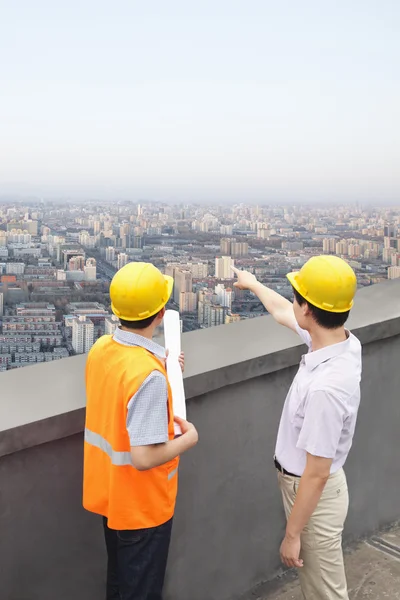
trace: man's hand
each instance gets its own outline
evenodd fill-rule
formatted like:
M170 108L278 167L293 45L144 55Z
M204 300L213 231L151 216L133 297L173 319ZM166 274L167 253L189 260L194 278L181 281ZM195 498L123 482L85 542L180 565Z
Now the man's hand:
M251 290L258 282L257 278L254 275L247 271L240 270L235 267L231 267L233 272L237 275L238 279L233 286L243 290Z
M180 427L182 433L182 437L186 438L188 443L187 448L188 449L196 445L198 441L198 432L193 424L177 416L174 416L174 420Z
M287 567L292 568L299 568L303 567L303 561L299 558L301 547L301 543L300 536L296 536L292 538L290 538L286 535L282 543L280 550L280 556L282 561Z
M184 352L181 352L181 353L178 358L178 361L182 371L182 373L184 372L185 364L185 359ZM167 365L167 359L169 355L169 351L167 348L166 353L166 357L163 362L164 362L165 369Z

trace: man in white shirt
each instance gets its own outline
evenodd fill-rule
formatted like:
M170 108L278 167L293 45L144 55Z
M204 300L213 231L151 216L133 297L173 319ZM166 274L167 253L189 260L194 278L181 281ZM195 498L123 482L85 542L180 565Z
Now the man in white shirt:
M281 558L286 566L298 568L303 595L306 600L348 600L347 586L343 562L342 543L342 532L348 509L348 489L343 467L352 444L360 398L361 358L361 344L344 326L352 307L357 284L354 272L346 262L336 256L321 256L310 259L299 272L288 274L295 295L293 304L275 292L262 285L251 273L234 269L239 281L234 284L241 289L248 289L257 295L276 321L298 333L308 347L308 353L302 357L299 370L288 393L281 418L276 447L275 464L287 519L286 534L281 546Z

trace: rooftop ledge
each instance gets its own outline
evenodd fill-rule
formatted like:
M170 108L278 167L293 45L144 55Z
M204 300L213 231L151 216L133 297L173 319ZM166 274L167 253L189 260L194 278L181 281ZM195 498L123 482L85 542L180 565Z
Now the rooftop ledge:
M78 433L83 430L85 402L84 379L86 356L77 356L50 363L29 366L0 374L1 387L0 418L0 456ZM190 406L190 399L238 382L254 378L296 365L299 361L303 347L297 335L278 325L268 316L199 331L183 334L183 347L186 357L185 390ZM362 289L357 295L355 306L348 326L364 345L400 334L400 279Z

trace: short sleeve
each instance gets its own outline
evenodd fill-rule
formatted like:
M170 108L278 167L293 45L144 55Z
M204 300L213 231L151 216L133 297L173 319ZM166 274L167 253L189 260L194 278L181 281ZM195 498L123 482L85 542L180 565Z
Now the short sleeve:
M310 334L305 330L301 328L300 327L296 321L296 331L297 333L305 344L310 348L311 348L312 343Z
M130 440L131 446L142 446L168 442L168 388L165 376L160 371L153 371L143 383L138 391L131 399L128 405L128 410L126 424Z
M338 397L331 393L323 391L312 392L306 402L304 418L297 444L297 448L305 451L314 456L325 458L334 459L337 452L347 414L344 404Z

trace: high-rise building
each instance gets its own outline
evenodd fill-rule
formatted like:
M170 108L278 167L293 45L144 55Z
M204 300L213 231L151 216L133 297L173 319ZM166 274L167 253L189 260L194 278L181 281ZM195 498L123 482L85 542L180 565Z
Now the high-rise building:
M221 225L220 229L220 233L223 235L232 235L233 231L233 226L231 225Z
M4 308L4 294L0 292L0 316L3 316Z
M382 259L384 263L390 264L392 259L392 256L397 254L396 250L392 247L387 247L383 249L382 254Z
M392 238L390 237L395 237L397 233L397 227L394 225L386 225L384 228L384 236L387 237Z
M229 238L222 238L220 242L220 248L222 255L226 256L239 257L244 256L248 254L249 247L247 242L238 242L234 237L233 239Z
M234 260L229 256L224 256L215 259L215 277L218 279L233 279L232 265L234 267Z
M220 243L220 250L223 256L224 255L231 255L231 248L232 240L229 238L221 238Z
M165 268L165 275L175 278L175 271L181 267L181 265L177 263L168 263Z
M83 271L85 262L84 261L84 256L74 256L69 259L68 266L68 270L71 271Z
M398 241L396 238L387 236L385 237L384 238L384 248L393 248L397 249L398 247Z
M400 278L400 266L390 266L388 270L388 279L391 279L389 280Z
M85 258L85 253L82 248L78 248L73 245L69 245L65 244L65 245L60 246L58 251L59 257L59 262L62 259L64 270L66 270L68 265L71 258L79 256Z
M125 253L121 253L118 255L117 264L117 268L120 269L127 264L128 264L129 259L127 254Z
M174 300L178 305L180 302L180 292L192 292L193 282L192 274L189 270L177 269L175 270L174 289Z
M249 250L249 246L247 242L241 242L233 241L231 245L231 255L234 257L238 257L245 256L247 255Z
M179 310L181 313L185 312L195 312L197 309L197 297L196 293L192 292L188 292L182 291L184 292L180 292L179 303Z
M346 241L344 240L341 241L336 244L335 252L336 250L336 255L343 256L347 256L348 252L348 245Z
M93 345L94 341L94 325L92 321L85 316L77 316L72 321L72 346L76 354L80 354L87 353Z
M96 281L97 272L96 261L94 258L89 258L86 262L86 264L84 268L85 278L86 281Z
M350 258L356 258L360 256L361 256L361 246L358 244L349 244L348 247L348 254Z
M391 258L391 262L392 266L400 266L400 254L396 253L397 254L393 254Z
M109 246L108 248L107 246L105 253L107 263L108 262L114 262L115 260L115 249L113 246Z
M105 334L108 335L113 335L116 329L119 325L119 319L115 315L111 315L105 319Z
M323 243L323 252L328 254L329 253L334 253L336 250L336 239L334 238L324 238Z
M222 325L225 323L225 317L227 313L227 308L217 305L211 303L207 312L207 317L206 327L212 327Z
M230 310L232 306L232 302L233 292L231 288L226 289L224 285L222 284L218 284L215 288L215 294L217 295L218 303L222 306L229 309Z
M206 263L202 263L198 262L200 263L188 263L187 268L189 270L190 270L194 279L203 279L207 277L208 275L208 264Z
M198 296L198 321L200 325L204 325L205 323L206 312L205 309L206 303L211 303L212 294L211 290L205 289L199 291Z

